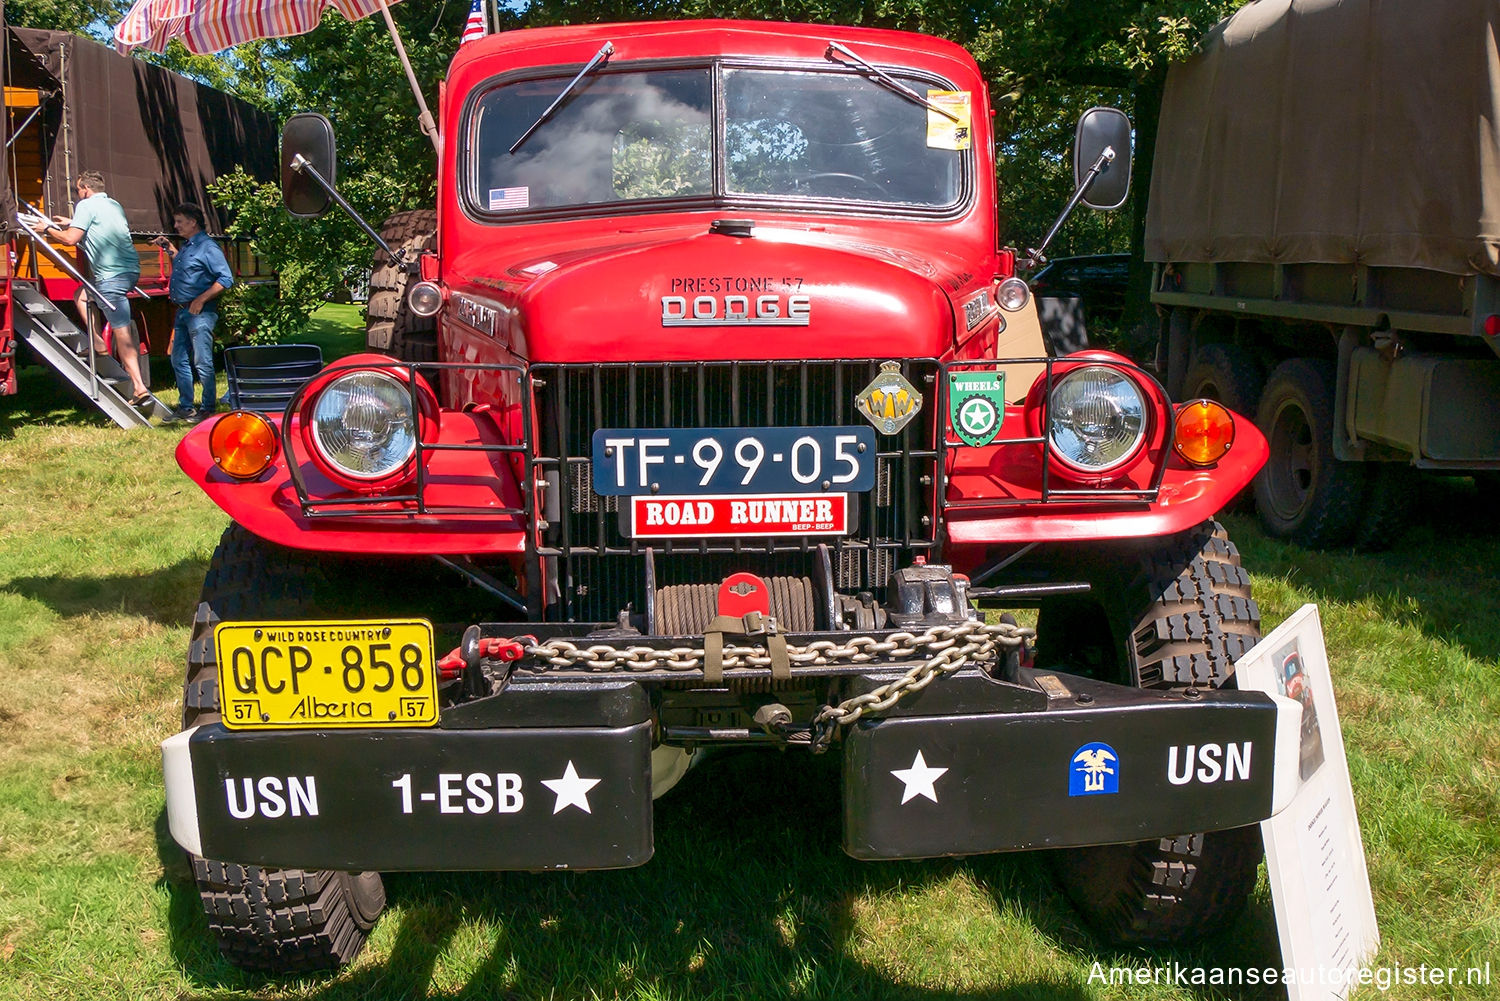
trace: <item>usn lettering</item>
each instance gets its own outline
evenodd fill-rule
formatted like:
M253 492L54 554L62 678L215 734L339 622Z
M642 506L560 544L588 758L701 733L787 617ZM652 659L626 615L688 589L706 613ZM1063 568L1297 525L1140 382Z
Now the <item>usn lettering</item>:
M1194 780L1202 784L1249 780L1253 742L1246 741L1222 747L1216 743L1197 745L1189 744L1184 750L1175 745L1169 749L1168 766L1168 779L1172 785L1184 785Z
M266 776L260 778L226 779L225 783L228 811L233 818L242 820L258 815L272 820L284 816L317 816L319 812L315 776L289 777Z

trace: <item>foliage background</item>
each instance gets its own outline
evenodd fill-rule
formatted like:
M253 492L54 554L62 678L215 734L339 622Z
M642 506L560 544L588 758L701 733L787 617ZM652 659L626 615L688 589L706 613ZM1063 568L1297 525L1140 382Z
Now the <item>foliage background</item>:
M1168 61L1189 53L1205 29L1245 0L806 0L506 0L499 13L502 29L585 22L724 17L896 28L937 34L965 46L981 65L995 104L1004 235L1015 246L1035 245L1071 192L1071 132L1080 112L1095 103L1122 107L1137 124L1135 196L1119 213L1078 213L1050 247L1050 256L1128 250L1139 251L1159 100ZM332 118L339 136L340 190L356 208L376 222L398 210L430 206L435 198L435 154L415 123L415 105L380 17L350 23L330 12L318 29L304 36L246 44L214 56L195 56L175 44L162 56L142 55L264 107L280 121L299 111L318 110ZM257 252L283 275L279 297L248 289L231 297L229 327L254 330L257 340L279 340L304 328L311 310L368 268L372 249L356 228L338 213L314 222L288 219L273 188L231 174L218 180L213 195L236 213L235 234L253 238ZM429 102L435 107L438 85L456 49L469 8L460 0L404 0L391 8ZM128 6L127 0L11 0L4 9L9 23L106 36ZM1144 265L1138 267L1134 313L1146 315Z

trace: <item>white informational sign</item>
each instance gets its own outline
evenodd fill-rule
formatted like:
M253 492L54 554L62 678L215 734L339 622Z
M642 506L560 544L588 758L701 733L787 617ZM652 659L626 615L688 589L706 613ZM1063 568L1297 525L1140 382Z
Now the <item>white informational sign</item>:
M1291 1001L1343 1001L1378 948L1380 939L1317 605L1308 604L1299 609L1236 664L1238 688L1291 697L1303 706L1299 748L1301 785L1290 805L1261 825L1286 980Z

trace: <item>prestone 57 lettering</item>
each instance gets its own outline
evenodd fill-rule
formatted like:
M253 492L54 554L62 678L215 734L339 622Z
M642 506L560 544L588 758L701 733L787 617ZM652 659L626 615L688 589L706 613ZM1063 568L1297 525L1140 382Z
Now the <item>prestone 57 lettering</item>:
M184 437L179 464L233 519L210 565L188 655L183 730L163 744L170 831L191 852L211 924L235 964L280 972L340 966L354 957L383 905L381 870L601 869L640 865L652 856L653 806L714 745L767 746L843 758L843 847L856 858L891 859L1056 847L1060 881L1089 921L1124 941L1171 941L1210 930L1235 912L1256 879L1260 822L1295 791L1299 705L1233 687L1233 663L1259 636L1259 617L1237 551L1213 516L1250 481L1267 450L1251 423L1210 401L1171 402L1151 374L1110 352L1050 353L1014 251L999 248L989 92L972 58L946 41L898 32L742 22L576 26L507 33L462 46L441 92L438 212L405 212L386 222L371 284L369 353L340 360L306 383L283 417L230 413ZM1126 197L1131 126L1120 112L1094 108L1080 122L1075 157L1082 204L1111 209ZM335 146L327 120L304 114L286 126L283 182L289 210L313 215L326 209ZM1034 631L1001 613L1034 609Z

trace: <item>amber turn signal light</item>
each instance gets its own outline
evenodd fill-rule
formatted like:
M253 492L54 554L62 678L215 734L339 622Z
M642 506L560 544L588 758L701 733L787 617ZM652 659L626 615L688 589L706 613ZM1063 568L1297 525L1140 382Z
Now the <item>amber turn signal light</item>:
M1188 463L1197 466L1208 466L1220 460L1231 448L1235 437L1234 417L1226 408L1213 400L1199 399L1190 402L1181 407L1176 416L1173 446L1178 455Z
M260 475L272 462L278 451L278 436L275 428L262 414L246 411L235 411L220 417L211 430L209 442L209 451L216 465L228 475L238 479L249 479Z

